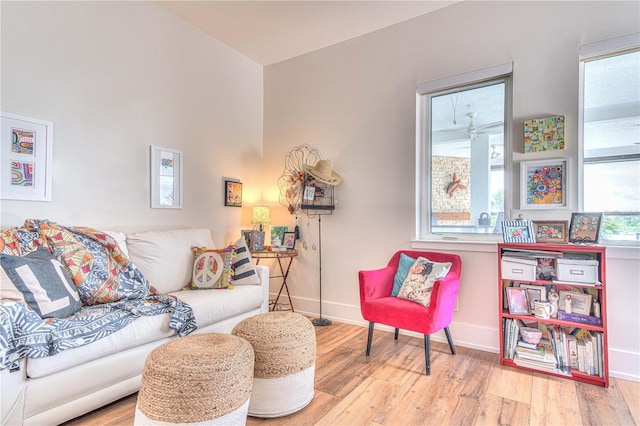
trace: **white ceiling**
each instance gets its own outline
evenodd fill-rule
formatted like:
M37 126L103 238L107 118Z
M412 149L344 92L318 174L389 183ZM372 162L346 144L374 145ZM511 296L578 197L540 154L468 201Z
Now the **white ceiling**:
M450 5L459 1L335 1L315 0L293 1L165 1L159 0L158 4L183 19L263 66L272 64L402 22Z

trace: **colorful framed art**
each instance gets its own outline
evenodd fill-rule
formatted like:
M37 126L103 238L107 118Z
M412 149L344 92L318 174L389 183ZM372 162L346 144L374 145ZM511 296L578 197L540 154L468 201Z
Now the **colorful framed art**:
M511 243L535 243L535 240L531 221L519 221L506 221L502 222L504 242Z
M529 209L556 209L568 207L568 190L567 179L569 175L569 159L558 159L531 161L525 161L521 162L521 168L520 209L524 210Z
M565 146L565 134L564 130L565 124L565 115L544 118L528 120L524 122L524 153L551 151L560 150L564 150Z
M53 142L53 124L50 122L2 112L1 116L0 177L0 198L12 200L51 201L52 197L52 164Z
M238 207L242 207L242 183L237 181L225 180L225 206Z
M598 243L601 225L603 217L603 213L572 213L570 222L569 237L569 243L578 243L593 244Z
M568 221L533 221L534 236L537 243L567 243L568 239Z

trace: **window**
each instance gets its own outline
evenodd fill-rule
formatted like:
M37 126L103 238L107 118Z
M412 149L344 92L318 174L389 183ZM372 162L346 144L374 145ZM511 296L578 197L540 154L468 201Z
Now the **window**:
M640 241L640 34L628 36L587 45L581 47L581 141L582 155L581 186L582 190L581 211L605 212L601 234L603 241Z
M505 129L510 129L511 81L512 63L449 78L420 84L417 89L417 236L421 239L439 236L453 238L460 234L502 234L501 225L505 209L505 181L505 159L511 151Z

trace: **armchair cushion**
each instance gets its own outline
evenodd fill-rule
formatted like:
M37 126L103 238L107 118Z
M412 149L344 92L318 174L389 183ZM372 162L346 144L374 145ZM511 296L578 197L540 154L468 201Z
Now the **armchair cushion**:
M431 261L423 257L418 257L411 267L398 295L398 297L404 299L419 303L424 306L429 306L430 304L432 289L436 280L445 276L451 268L451 262L440 263Z
M413 258L403 253L401 253L397 270L394 279L393 287L392 291L391 296L397 296L401 289L403 284L409 273L409 269L411 268L414 263L416 259Z

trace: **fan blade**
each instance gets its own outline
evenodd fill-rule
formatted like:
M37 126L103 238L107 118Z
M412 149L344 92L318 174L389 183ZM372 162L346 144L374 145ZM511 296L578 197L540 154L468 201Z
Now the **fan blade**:
M497 127L501 127L505 124L501 121L497 122L496 122L485 125L479 126L476 127L476 131L491 128Z

